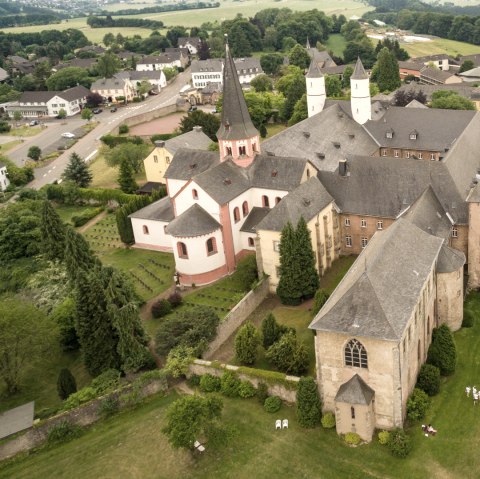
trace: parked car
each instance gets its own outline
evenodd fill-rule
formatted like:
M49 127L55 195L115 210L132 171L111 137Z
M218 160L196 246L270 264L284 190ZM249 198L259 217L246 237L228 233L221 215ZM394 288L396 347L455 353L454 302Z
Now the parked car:
M189 108L188 112L192 112L197 110L197 106L193 105Z
M100 114L103 110L100 108L96 108L91 111L95 114Z
M111 113L113 113L117 111L117 107L115 106L113 106L110 110Z
M32 126L38 125L39 123L39 121L37 120L34 120L30 121L29 125Z
M75 138L75 134L74 134L70 132L65 132L60 135L64 138L68 138L70 139Z

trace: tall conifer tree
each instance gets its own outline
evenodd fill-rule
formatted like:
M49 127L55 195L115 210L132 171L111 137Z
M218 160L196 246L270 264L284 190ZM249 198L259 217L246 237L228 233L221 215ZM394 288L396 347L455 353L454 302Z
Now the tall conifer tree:
M61 219L49 201L47 200L43 202L41 215L42 219L40 227L41 231L43 249L48 258L53 260L57 259L61 261L64 257L66 228Z
M299 219L295 233L294 252L294 259L296 263L296 268L299 272L300 287L301 289L303 298L309 298L313 297L319 286L319 279L315 264L315 259L311 242L311 236L304 218L303 216Z
M380 91L393 91L400 87L401 84L399 72L398 62L393 52L392 52L386 47L379 52L374 70L376 70L375 75Z
M119 173L118 182L120 188L124 193L131 194L135 193L138 188L138 186L134 178L133 169L127 161L122 161L120 165L120 169Z
M89 247L88 242L83 237L83 236L74 231L72 228L68 228L66 233L65 248L65 264L69 278L72 282L76 281L80 272L83 271L87 272L97 264L99 264L98 260L95 258Z
M87 163L76 153L72 153L69 158L69 162L63 174L63 178L68 181L73 181L78 187L85 188L89 186L93 178L93 176L89 168Z

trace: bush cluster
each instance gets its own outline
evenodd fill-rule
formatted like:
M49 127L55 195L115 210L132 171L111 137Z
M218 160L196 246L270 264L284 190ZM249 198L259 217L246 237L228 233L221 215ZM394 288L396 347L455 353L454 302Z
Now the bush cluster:
M105 135L100 138L101 141L110 148L114 148L116 146L120 144L127 143L131 143L139 145L145 143L141 137L135 136L131 137L111 135L110 135ZM121 126L126 126L125 124Z
M324 428L329 429L334 428L336 424L335 416L332 412L328 412L323 415L321 419L321 423Z
M430 396L436 395L440 390L440 385L441 381L439 368L430 364L422 364L417 380L416 388L421 389Z
M266 357L274 365L280 370L286 373L299 375L308 369L309 360L307 351L304 345L297 340L296 335L290 331L284 335L267 350Z
M125 124L123 124L119 126L119 134L125 134L129 132L129 126Z
M378 440L381 445L387 445L390 439L390 432L388 431L380 431L378 434Z
M226 370L223 374L221 378L221 393L227 397L239 397L239 391L241 383L240 379L231 371Z
M105 418L109 417L117 413L119 409L119 400L113 397L109 397L105 399L100 403L98 411L101 416Z
M199 386L201 391L208 393L211 392L215 392L220 391L221 386L221 382L220 378L210 374L206 374L202 376L201 375Z
M172 310L172 306L170 302L165 299L161 299L152 304L151 311L153 317L157 319L165 316L171 312Z
M401 429L396 429L390 431L388 440L387 445L392 455L401 458L407 457L411 450L412 446L409 438L405 432Z
M344 442L350 445L359 445L361 442L361 438L357 433L349 432L344 435Z
M82 226L95 217L103 211L103 207L99 207L97 208L88 210L79 215L74 216L70 219L74 227L78 227Z
M66 420L63 420L51 427L48 431L47 435L47 439L48 443L60 443L67 442L77 437L81 434L81 428L78 426L73 424Z
M249 255L239 261L237 265L236 272L236 277L240 285L244 291L249 291L254 283L258 278L258 273L256 259L256 255Z
M445 323L439 327L433 329L432 337L432 341L429 348L427 356L427 363L431 364L439 368L442 376L447 376L453 374L455 370L457 358L456 347L453 336L449 328Z
M410 396L407 400L407 416L410 420L415 421L420 420L424 418L430 404L430 400L427 394L423 391L421 389L415 388Z
M265 400L264 404L264 408L266 412L270 413L274 413L280 410L280 409L282 405L282 400L277 396L270 396Z
M240 397L243 398L250 398L255 396L256 392L256 391L253 385L248 381L241 381L238 392Z
M316 291L314 298L311 314L314 316L318 313L328 299L329 295L326 290L325 290L321 288Z
M182 304L183 300L183 299L180 293L176 292L172 292L167 299L168 301L171 305L173 309L174 309L178 307Z
M309 428L315 427L320 423L321 417L321 404L316 383L312 377L302 377L299 382L296 395L297 402L296 403L296 410L299 423L302 427Z

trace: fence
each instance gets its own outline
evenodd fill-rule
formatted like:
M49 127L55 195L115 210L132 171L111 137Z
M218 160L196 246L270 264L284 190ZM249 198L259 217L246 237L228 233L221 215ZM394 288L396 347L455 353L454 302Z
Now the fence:
M203 356L207 359L211 359L214 354L222 345L241 325L260 304L265 299L269 292L269 282L268 278L264 278L255 289L251 290L229 313L221 323L218 328L216 338L211 342L207 351Z

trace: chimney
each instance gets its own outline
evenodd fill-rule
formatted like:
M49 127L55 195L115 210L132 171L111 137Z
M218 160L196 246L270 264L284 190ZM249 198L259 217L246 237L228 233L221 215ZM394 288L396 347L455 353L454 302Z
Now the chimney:
M345 159L339 161L339 175L343 177L345 177L347 174L347 160Z
M159 140L158 140L154 142L155 146L161 148L163 148L165 145L165 141Z
M202 126L194 126L193 129L193 131L197 132L201 132L202 130Z

